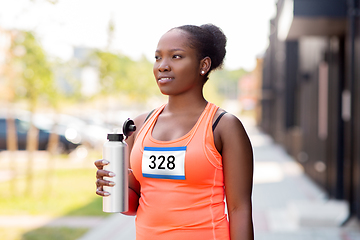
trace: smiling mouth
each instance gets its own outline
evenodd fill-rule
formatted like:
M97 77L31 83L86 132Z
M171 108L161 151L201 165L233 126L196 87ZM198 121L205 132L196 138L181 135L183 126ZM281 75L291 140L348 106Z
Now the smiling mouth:
M158 82L162 84L170 82L170 81L174 80L174 78L166 77L162 77L164 78L160 78L159 77Z

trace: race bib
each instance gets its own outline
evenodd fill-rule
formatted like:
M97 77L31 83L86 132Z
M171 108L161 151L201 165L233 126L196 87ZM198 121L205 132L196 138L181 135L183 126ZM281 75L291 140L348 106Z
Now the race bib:
M142 162L142 173L144 177L152 178L167 179L185 180L185 161L186 145L181 147L144 147Z

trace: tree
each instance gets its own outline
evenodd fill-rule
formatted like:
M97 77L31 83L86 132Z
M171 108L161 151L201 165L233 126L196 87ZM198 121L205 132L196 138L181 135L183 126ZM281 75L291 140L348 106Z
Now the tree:
M24 99L28 102L28 107L31 113L30 118L30 127L27 136L27 147L28 152L27 177L28 179L26 193L29 194L32 192L33 158L34 151L38 149L38 130L33 123L33 114L40 100L44 100L46 99L51 102L55 102L57 97L57 92L54 85L53 76L50 65L42 48L36 39L33 33L28 31L13 31L14 38L9 49L12 57L9 61L10 65L14 67L14 71L17 78L13 79L16 83L17 87L15 91L15 99Z
M159 95L152 73L152 65L144 56L138 61L132 61L129 57L114 53L99 50L94 52L93 57L98 63L100 84L101 86L101 96L108 96L120 94L126 96L135 101L144 102L150 97L154 95Z

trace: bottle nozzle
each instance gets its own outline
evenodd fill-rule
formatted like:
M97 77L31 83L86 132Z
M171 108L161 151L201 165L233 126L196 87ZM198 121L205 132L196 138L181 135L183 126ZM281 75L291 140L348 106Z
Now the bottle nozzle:
M129 124L128 129L133 132L134 131L136 130L136 126L134 125L130 125Z
M126 137L127 139L136 129L136 125L135 127L134 121L128 118L124 123L123 126L123 133Z

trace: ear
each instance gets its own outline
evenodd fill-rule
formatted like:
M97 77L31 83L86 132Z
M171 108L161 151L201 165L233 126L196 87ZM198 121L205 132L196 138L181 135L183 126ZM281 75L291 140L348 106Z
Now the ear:
M211 65L211 61L210 57L207 57L203 58L200 62L200 75L204 76L205 75L209 72Z

